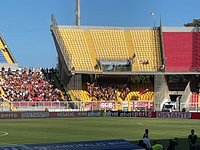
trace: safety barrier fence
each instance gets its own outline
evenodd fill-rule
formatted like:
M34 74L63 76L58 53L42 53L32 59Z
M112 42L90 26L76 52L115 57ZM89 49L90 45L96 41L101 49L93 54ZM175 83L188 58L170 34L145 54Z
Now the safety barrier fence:
M6 102L0 102L0 112L9 111L43 111L47 110L51 112L58 112L58 111L62 112L71 111L104 111L161 111L162 109L158 110L154 109L157 104L153 101L124 101L120 102L112 101L29 101L31 102L24 101L20 101L18 102L10 102L12 103ZM188 108L185 108L185 111L190 112L199 112L200 108L198 102L194 103L191 103L187 104ZM183 111L183 107L187 105L184 103L180 103L176 109L171 111Z
M31 102L24 101L20 101L18 102L14 102L8 103L10 102L4 102L0 103L0 112L3 111L44 111L47 109L50 111L86 111L105 110L103 111L109 110L116 111L120 110L125 111L154 111L153 108L154 108L153 103L152 101L124 101L120 102L112 101L86 101L88 102L80 101L29 101Z

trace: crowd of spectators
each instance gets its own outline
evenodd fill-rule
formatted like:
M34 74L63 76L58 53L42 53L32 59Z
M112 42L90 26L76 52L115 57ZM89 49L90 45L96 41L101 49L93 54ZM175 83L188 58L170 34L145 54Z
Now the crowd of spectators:
M118 100L119 98L124 99L125 99L127 95L130 91L129 87L126 84L121 87L119 86L121 85L107 84L98 84L95 82L91 84L89 83L87 83L87 90L89 94L89 96L93 98L93 100L98 101L103 100L107 101L114 100Z
M101 101L99 100L108 101L112 100L116 101L122 99L120 100L125 100L128 94L133 91L138 90L139 95L142 95L149 91L149 89L144 86L145 87L141 87L141 85L148 85L152 82L149 80L151 80L149 76L143 77L145 76L139 76L127 84L125 83L108 83L110 84L103 82L105 83L100 83L96 82L96 81L91 83L87 82L87 91L94 101ZM138 95L133 95L132 98L132 100L138 100Z
M62 93L59 89L54 87L44 75L44 70L39 68L35 69L36 68L20 68L15 71L11 71L9 68L6 72L4 68L0 71L0 86L2 87L4 94L4 98L3 96L2 100L17 101L58 101L62 100Z

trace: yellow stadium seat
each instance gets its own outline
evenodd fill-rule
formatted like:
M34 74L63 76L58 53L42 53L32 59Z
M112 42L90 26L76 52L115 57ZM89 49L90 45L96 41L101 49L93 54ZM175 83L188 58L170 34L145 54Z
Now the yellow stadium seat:
M68 91L68 92L71 97L73 101L91 101L92 99L93 98L89 97L89 93L87 91L81 90L72 90Z
M138 64L138 68L136 68L133 70L139 69L136 71L157 71L157 70L161 65L161 59L160 48L159 31L157 30L140 30L134 31L136 30L132 30L130 31L134 50L136 55L136 60L138 61L142 61L149 60L149 64L145 65L140 63Z
M95 70L94 66L97 64L93 61L93 59L92 55L89 50L88 43L86 42L86 38L83 30L81 29L67 29L59 28L59 32L62 39L63 39L65 48L67 53L70 54L71 61L72 63L72 67L74 67L77 71L81 70L88 71L93 71Z
M102 58L110 60L119 60L117 59L123 60L127 60L129 57L128 51L125 39L124 31L122 30L90 30L91 35L94 45L95 51L96 49L97 58L100 59Z

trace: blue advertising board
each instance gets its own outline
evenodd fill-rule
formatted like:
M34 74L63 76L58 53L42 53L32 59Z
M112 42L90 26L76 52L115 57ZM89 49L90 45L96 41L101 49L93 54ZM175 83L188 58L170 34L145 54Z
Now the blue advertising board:
M33 144L21 145L3 146L0 147L0 150L146 150L135 144L134 144L122 139L118 139L116 140L106 140L94 141L76 142L59 143L41 144Z

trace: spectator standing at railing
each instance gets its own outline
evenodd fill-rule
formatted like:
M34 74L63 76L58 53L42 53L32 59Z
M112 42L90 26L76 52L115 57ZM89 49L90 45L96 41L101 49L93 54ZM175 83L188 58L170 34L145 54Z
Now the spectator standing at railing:
M145 129L145 131L143 135L143 138L146 137L148 138L149 130L147 129Z
M146 136L148 135L144 135L143 137L143 141L146 145L147 146L147 150L152 150L151 142L150 141L148 137Z
M149 138L149 130L147 129L145 129L145 133L143 135L143 141L146 145L147 146L147 150L152 150L152 146L150 141Z
M196 144L197 139L197 135L194 134L194 129L191 129L191 133L192 134L188 135L189 149L190 150L197 150L197 142Z
M176 138L172 139L174 140L170 139L169 142L169 144L167 148L167 150L176 150L176 146L178 145L178 139Z

